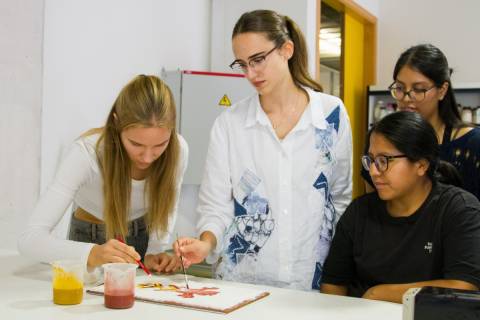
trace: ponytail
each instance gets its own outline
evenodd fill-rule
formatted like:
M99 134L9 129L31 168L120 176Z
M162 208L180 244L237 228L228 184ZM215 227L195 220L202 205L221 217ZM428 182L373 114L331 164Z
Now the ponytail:
M287 16L284 16L285 24L289 34L291 40L294 44L294 52L288 63L289 64L289 68L295 83L298 85L302 85L310 88L316 91L323 92L322 86L317 82L311 78L308 72L308 59L307 48L304 36L296 23L292 19Z
M441 160L440 159L437 166L434 177L436 181L446 184L449 184L463 189L463 181L458 171L451 163Z

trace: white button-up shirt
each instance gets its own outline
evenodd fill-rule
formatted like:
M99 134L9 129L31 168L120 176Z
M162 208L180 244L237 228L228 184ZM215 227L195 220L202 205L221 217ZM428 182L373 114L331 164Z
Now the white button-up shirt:
M352 182L352 149L351 130L348 116L341 100L329 95L306 89L309 96L309 104L294 129L282 140L278 139L267 116L261 107L257 94L238 103L217 118L212 129L204 176L200 190L198 211L200 215L198 226L199 235L206 230L211 232L217 237L217 246L214 253L209 257L208 262L217 261L215 273L218 278L229 280L303 289L319 288L323 263L328 253L336 222L351 200Z

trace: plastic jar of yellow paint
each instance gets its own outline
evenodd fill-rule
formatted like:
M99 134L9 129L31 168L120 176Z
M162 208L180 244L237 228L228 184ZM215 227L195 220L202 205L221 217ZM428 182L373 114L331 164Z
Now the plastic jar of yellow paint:
M84 268L81 262L71 260L73 261L59 261L52 263L53 271L52 283L53 291L53 303L61 305L69 305L82 303L83 297L83 272Z

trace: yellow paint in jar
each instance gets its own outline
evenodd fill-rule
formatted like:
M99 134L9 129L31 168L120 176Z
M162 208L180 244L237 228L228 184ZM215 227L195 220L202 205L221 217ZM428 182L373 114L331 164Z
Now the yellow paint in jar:
M83 296L83 288L82 273L80 268L80 279L78 272L75 272L75 270L70 271L66 271L65 269L55 265L53 267L53 300L55 304L63 305L67 305L78 304L82 302Z

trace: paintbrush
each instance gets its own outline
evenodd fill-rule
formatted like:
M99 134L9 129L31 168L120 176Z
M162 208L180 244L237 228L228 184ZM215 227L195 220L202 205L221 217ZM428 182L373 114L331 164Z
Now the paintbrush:
M137 264L141 267L146 274L151 277L151 273L147 267L140 261L142 260L135 260ZM120 242L124 244L125 244L125 243L122 237L118 236L116 239Z
M183 255L181 253L180 255L181 262L182 268L182 270L183 272L186 285L186 287L189 291L189 288L187 276L184 265L183 259ZM178 238L178 233L176 236L177 245L179 245Z

